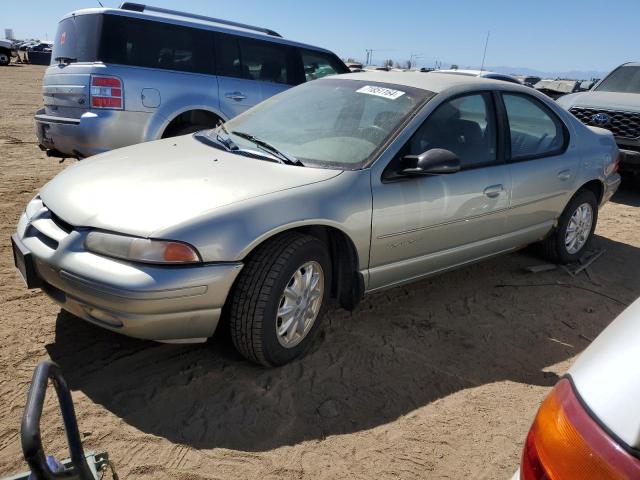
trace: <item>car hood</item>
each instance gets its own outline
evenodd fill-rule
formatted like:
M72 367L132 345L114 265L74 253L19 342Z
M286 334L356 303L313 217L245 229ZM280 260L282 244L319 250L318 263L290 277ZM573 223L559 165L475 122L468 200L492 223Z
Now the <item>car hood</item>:
M636 111L640 111L640 94L628 93L592 91L572 94L558 98L558 103L566 109L574 107L582 107L613 110Z
M569 372L580 395L589 408L602 423L629 446L640 448L640 371L637 367L640 363L640 303L639 298L610 324L581 355Z
M43 187L40 194L45 205L60 218L72 225L97 228L138 236L153 236L154 232L182 223L223 206L275 192L323 181L339 175L342 171L288 165L232 154L203 144L191 136L182 136L123 148L83 160L65 170Z

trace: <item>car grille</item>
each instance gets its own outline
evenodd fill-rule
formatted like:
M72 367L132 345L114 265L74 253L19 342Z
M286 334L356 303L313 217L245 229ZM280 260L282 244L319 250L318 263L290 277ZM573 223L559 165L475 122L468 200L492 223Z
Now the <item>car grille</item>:
M60 242L73 231L73 226L61 219L50 210L43 204L35 216L31 218L29 225L25 233L26 237L35 237L52 250L56 250Z
M570 108L570 112L578 118L583 123L587 125L605 128L611 131L617 137L629 139L635 139L640 137L640 113L634 113L606 110L586 108L576 108ZM599 113L607 114L610 119L608 123L602 124L596 123L592 118Z

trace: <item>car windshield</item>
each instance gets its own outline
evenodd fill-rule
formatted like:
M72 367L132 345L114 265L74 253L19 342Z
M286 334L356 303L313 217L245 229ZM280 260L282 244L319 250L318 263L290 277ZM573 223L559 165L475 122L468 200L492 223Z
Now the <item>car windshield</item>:
M640 66L625 66L615 70L609 75L594 89L595 91L629 93L640 93Z
M249 139L248 135L267 143L286 155L299 161L306 166L351 169L361 168L374 158L376 153L412 113L434 94L430 91L385 83L338 79L324 79L307 83L275 96L231 120L222 127L201 134L216 141L229 135L239 149L256 149L256 142Z

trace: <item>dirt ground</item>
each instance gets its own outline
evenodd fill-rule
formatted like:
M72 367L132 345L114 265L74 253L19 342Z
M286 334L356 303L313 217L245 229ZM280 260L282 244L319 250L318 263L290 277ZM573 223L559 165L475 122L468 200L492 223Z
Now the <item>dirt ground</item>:
M19 427L32 371L39 361L50 358L60 364L72 389L86 450L108 451L121 478L238 479L423 478L508 478L517 466L524 438L539 403L580 352L629 303L640 295L640 188L624 188L601 212L595 245L607 251L593 266L593 282L584 273L574 279L561 270L536 274L526 273L524 267L543 263L530 249L410 285L367 297L354 313L330 310L315 345L305 358L279 369L263 369L245 362L222 338L201 346L165 345L131 339L102 330L64 313L41 293L25 289L13 268L9 238L26 203L47 180L71 163L48 158L37 148L31 116L41 103L40 84L44 67L13 66L0 69L0 305L0 476L22 470ZM64 435L51 390L42 420L42 430L49 453L66 456Z

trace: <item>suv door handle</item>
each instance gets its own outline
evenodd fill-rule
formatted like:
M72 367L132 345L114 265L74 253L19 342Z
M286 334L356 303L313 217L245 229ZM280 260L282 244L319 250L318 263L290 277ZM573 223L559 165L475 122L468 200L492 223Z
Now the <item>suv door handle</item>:
M231 99L236 101L240 101L246 99L246 97L243 93L238 91L233 91L235 92L227 92L225 95L226 98Z
M498 185L494 185L486 187L483 192L487 197L492 198L499 197L500 193L504 191L504 188L502 184L496 184Z
M571 174L572 174L571 170L563 170L558 173L558 178L563 181L569 180L571 178Z

